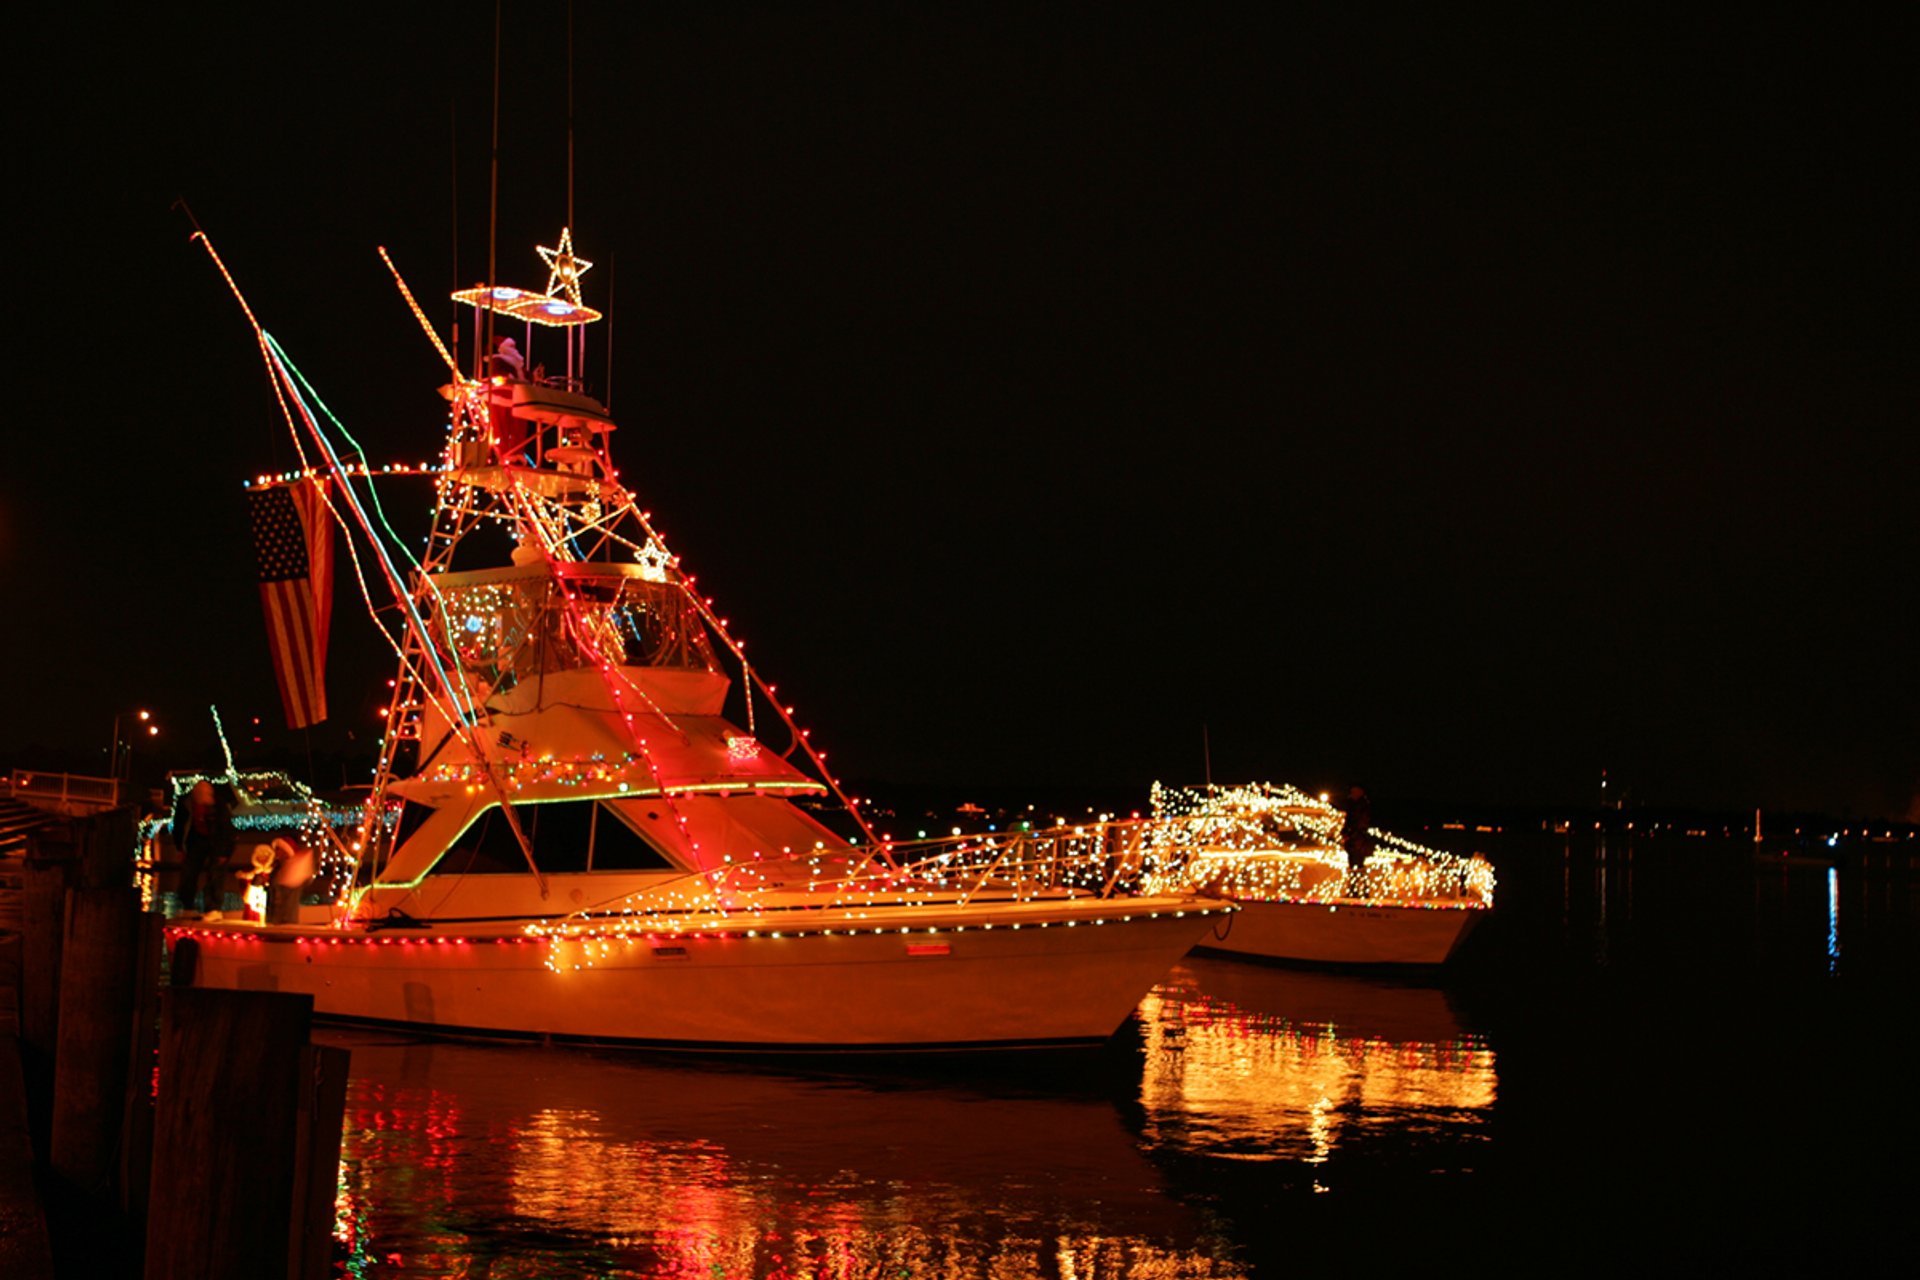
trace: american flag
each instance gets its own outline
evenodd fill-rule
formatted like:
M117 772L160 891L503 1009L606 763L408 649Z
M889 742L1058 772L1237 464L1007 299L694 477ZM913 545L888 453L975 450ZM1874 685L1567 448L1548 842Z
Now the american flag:
M325 479L307 479L253 489L249 496L249 511L259 571L260 592L276 675L289 727L300 728L326 719L324 677L332 588L332 518L323 499Z

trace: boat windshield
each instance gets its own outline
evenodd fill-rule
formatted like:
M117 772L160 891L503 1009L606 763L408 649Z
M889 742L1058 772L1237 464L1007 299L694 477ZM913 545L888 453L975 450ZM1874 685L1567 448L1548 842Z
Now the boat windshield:
M519 683L541 674L592 667L601 664L715 671L718 666L705 628L678 585L619 575L571 576L563 581L547 575L486 580L489 575L448 575L437 587L437 611L464 673L491 687Z

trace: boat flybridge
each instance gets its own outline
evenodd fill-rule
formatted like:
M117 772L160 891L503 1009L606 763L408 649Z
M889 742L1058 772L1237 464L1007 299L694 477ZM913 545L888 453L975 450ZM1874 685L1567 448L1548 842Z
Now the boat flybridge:
M198 985L310 993L319 1015L464 1033L522 1035L720 1050L911 1050L1072 1045L1105 1040L1161 975L1232 907L1196 892L1125 896L1121 859L1087 828L905 846L879 837L620 480L607 449L617 424L583 386L586 325L599 317L579 299L580 261L563 233L546 293L484 285L453 295L470 309L475 366L463 372L447 351L449 421L424 552L409 566L385 549L367 512L368 468L344 463L270 339L260 336L303 456L327 460L291 482L322 485L362 564L382 565L395 607L375 614L399 658L375 781L357 831L336 841L293 919L175 921L169 937L189 948ZM558 339L565 375L533 367L535 337Z

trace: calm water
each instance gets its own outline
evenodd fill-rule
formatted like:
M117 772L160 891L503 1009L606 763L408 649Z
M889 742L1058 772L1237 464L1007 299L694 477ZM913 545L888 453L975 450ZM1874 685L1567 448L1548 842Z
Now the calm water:
M1479 838L1501 869L1500 903L1442 983L1372 979L1192 957L1165 978L1105 1052L850 1070L761 1067L635 1054L456 1044L341 1030L327 1036L354 1051L339 1211L344 1271L364 1277L1231 1277L1326 1265L1370 1273L1404 1264L1466 1272L1498 1259L1564 1272L1689 1259L1762 1271L1817 1264L1904 1272L1917 1129L1907 1061L1920 954L1912 871L1755 860L1750 843L1531 836Z

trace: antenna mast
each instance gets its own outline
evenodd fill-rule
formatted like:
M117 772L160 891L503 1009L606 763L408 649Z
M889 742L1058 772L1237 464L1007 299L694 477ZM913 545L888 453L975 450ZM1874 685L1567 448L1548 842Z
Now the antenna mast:
M490 290L497 283L497 237L498 203L501 37L502 0L496 0L494 35L493 95L492 112L487 286ZM476 362L484 360L491 353L493 342L493 311L482 308L483 337L476 355ZM483 366L477 362L474 370L476 377Z
M567 227L574 225L574 72L573 7L572 0L568 2L567 53Z
M569 229L574 225L575 215L574 189L575 184L574 79L574 5L569 0L567 15L567 92L566 139L567 172L566 179L567 202L566 225ZM568 371L570 383L577 388L584 388L586 379L585 366L586 343L585 330L583 326L568 334Z

